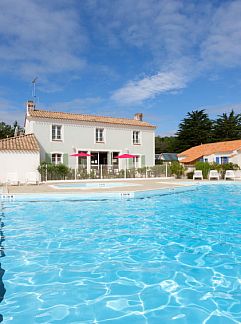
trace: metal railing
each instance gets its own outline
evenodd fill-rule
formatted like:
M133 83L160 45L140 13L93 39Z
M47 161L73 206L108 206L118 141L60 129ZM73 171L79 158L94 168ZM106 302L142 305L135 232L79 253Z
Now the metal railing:
M170 165L167 163L163 163L162 165L158 165L151 167L131 168L123 169L119 170L116 166L111 165L107 165L91 166L89 172L86 167L80 167L77 169L68 169L66 173L61 173L54 171L50 168L43 169L40 171L41 177L41 181L56 180L71 180L94 179L100 179L135 178L143 178L166 177L171 177Z

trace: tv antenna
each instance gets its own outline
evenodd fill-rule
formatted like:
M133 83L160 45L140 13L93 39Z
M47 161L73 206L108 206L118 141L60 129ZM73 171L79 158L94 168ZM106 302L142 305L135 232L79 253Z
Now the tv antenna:
M36 82L38 78L39 77L35 77L32 81L32 97L33 97L35 104L36 102Z

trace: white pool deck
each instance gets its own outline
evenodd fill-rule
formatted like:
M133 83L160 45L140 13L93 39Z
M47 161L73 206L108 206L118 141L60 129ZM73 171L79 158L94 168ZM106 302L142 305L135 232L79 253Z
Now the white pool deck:
M193 187L193 186L211 184L241 184L241 180L229 181L221 180L217 181L213 180L212 181L204 180L193 180L169 178L154 178L150 179L119 179L93 180L71 181L51 181L37 185L4 186L0 187L0 195L7 194L17 196L32 196L37 197L42 195L59 196L63 197L63 194L70 196L78 196L83 195L83 197L97 195L100 197L108 196L109 197L116 196L116 194L126 197L140 196L144 192L169 191L173 189ZM104 187L94 188L90 187L82 188L59 188L55 186L59 184L63 185L65 183L91 183L95 182L97 184L123 182L123 186L113 187Z

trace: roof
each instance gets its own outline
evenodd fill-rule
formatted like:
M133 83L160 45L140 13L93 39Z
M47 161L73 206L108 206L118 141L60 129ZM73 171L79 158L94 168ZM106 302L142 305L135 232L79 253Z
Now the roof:
M119 118L100 116L91 115L79 114L60 112L56 112L41 110L30 110L29 112L29 116L36 118L47 118L52 119L71 120L80 121L91 122L95 122L113 124L126 125L144 127L155 128L157 128L149 123L143 121L132 119L123 118Z
M207 156L212 154L219 153L232 152L241 148L241 140L236 140L232 141L218 142L214 143L202 144L198 146L193 147L178 154L178 157L183 157L185 158L180 161L183 163L189 163L194 161L204 156Z
M177 154L175 153L163 153L159 154L155 154L155 159L167 161L177 161L178 159Z
M21 135L19 136L2 139L0 141L0 151L39 151L39 146L35 136L33 135L35 134L29 134L27 135Z

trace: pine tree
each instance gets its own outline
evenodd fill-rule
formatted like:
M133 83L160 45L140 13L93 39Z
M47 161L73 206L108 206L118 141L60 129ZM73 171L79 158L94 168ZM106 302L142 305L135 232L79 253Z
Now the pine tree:
M204 110L197 110L188 113L186 118L179 124L179 128L177 132L177 139L178 151L180 152L195 146L202 144L207 143L212 141L212 122L207 115Z
M226 113L221 114L223 115L219 115L213 126L213 135L214 141L223 141L241 139L241 114L236 114L236 116L233 110L229 113L229 115Z

